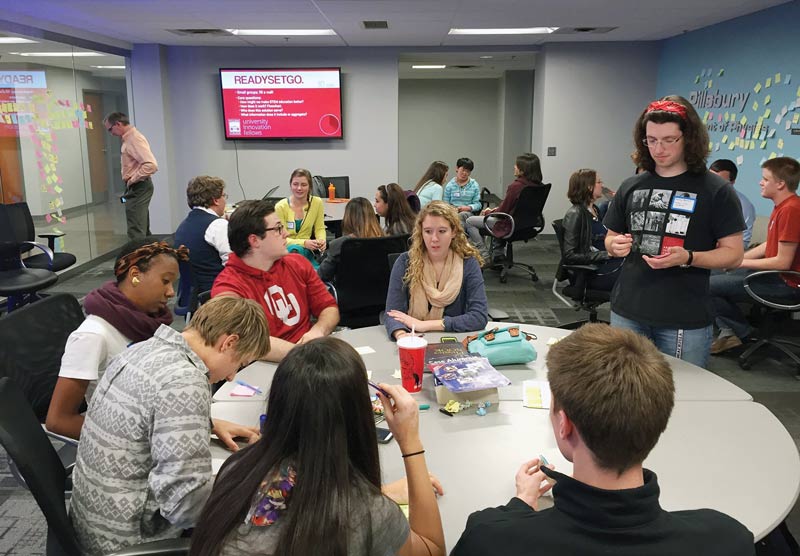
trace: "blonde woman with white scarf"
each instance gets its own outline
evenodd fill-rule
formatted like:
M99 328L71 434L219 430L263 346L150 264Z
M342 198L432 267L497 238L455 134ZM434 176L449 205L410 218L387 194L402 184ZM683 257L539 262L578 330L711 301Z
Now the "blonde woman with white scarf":
M417 332L433 332L437 331L458 332L482 330L488 321L488 305L480 265L482 261L478 252L467 240L455 208L441 201L433 201L422 209L416 220L409 250L398 258L392 270L387 297L385 326L390 337L396 339L409 333L413 329Z

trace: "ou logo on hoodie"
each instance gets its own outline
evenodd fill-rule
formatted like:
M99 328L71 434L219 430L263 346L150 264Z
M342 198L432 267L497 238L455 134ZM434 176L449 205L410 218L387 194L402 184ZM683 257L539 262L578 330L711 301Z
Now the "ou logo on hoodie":
M286 326L293 326L299 323L300 319L300 308L294 293L289 293L288 299L282 287L278 285L273 285L268 288L264 297L267 305L271 313L282 321Z

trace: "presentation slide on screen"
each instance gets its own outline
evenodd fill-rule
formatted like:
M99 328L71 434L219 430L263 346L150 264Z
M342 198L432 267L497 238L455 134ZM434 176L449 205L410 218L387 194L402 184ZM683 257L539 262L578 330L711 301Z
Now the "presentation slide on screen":
M255 70L220 69L225 130L227 139L314 138L342 138L340 76L339 69Z

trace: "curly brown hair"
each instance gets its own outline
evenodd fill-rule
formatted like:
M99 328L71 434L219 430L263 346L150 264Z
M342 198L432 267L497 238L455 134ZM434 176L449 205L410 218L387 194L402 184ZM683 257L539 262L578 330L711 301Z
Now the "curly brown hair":
M652 173L655 171L655 163L645 142L647 121L659 124L672 122L678 124L683 135L684 149L684 159L690 173L701 174L707 171L706 166L709 149L709 138L706 126L701 120L691 103L683 97L676 95L669 95L659 100L676 102L684 107L686 112L685 118L675 112L659 110L648 111L649 106L644 109L637 120L633 130L634 151L631 156L634 164Z
M147 237L130 241L121 248L114 265L115 278L118 284L124 281L132 267L136 267L142 272L146 272L154 258L160 255L166 255L180 262L189 262L189 249L182 245L176 248L164 241L160 241L153 237Z
M208 208L218 199L224 195L225 183L222 178L204 175L192 178L189 182L187 188L187 203L190 209L196 207L201 207Z
M481 265L483 261L477 249L468 241L460 222L457 210L451 204L436 200L423 207L417 217L411 238L411 245L408 252L409 260L407 270L403 279L404 283L412 287L422 281L426 249L424 241L422 228L424 219L429 216L440 217L447 221L455 235L450 244L450 250L464 259L474 257Z

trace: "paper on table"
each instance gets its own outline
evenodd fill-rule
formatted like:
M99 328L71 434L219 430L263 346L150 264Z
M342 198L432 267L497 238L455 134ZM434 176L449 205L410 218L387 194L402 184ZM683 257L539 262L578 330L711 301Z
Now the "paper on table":
M221 458L212 458L211 462L212 468L212 476L216 476L218 474L219 470L224 462L225 462L225 459Z
M543 380L527 380L523 382L523 406L528 408L549 409L551 404L551 393L549 383Z
M237 397L253 397L256 393L254 390L238 383L231 391L229 395Z
M375 353L375 350L369 346L359 346L361 347L356 347L355 350L361 355Z

